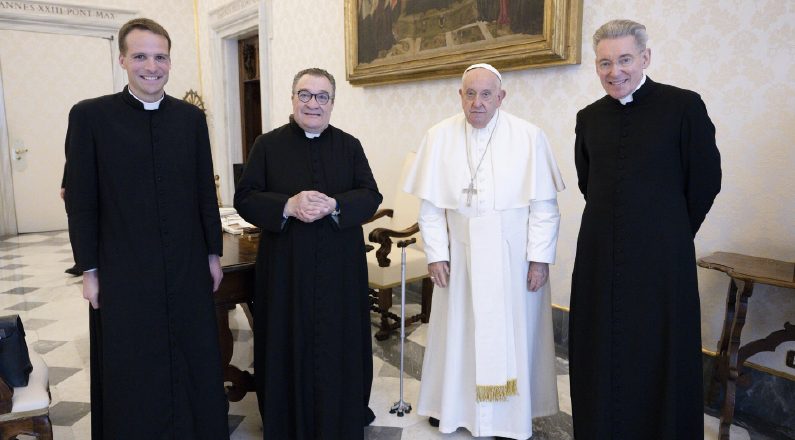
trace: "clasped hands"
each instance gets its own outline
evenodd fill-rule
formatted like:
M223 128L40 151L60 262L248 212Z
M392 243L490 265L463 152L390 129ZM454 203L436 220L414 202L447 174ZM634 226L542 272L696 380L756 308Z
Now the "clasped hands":
M294 217L303 222L310 223L332 213L336 209L337 203L335 199L317 191L312 190L310 191L303 191L289 198L284 209L284 215L290 217Z

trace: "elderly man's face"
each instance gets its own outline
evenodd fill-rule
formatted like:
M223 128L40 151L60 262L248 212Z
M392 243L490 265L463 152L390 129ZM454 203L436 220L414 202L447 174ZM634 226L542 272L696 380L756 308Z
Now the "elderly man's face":
M620 38L610 39L605 39L599 42L596 48L596 70L602 85L607 94L616 99L624 98L635 90L643 77L643 70L650 64L650 49L641 50L637 45L634 36L625 36Z
M169 53L168 40L162 36L146 30L134 29L126 35L126 53L119 56L120 65L127 71L129 89L135 96L144 101L151 102L159 100L164 95L164 86L168 82L171 63Z
M299 79L292 94L293 113L293 117L296 122L304 131L312 133L321 133L329 124L330 119L334 104L332 87L330 82L326 77L306 74ZM316 96L311 97L308 102L302 102L297 96L300 91L305 91L315 95L323 93L327 94L330 98L326 104L319 104Z
M502 101L505 96L505 91L501 90L501 83L498 77L488 70L481 68L477 68L467 72L464 76L461 89L459 91L463 111L469 123L476 128L485 128L500 106Z

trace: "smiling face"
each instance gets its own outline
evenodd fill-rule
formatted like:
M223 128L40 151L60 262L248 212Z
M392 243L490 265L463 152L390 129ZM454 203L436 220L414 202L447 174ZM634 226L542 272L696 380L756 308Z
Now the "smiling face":
M602 85L608 95L616 99L624 98L635 90L643 77L643 70L648 67L651 58L650 49L639 49L634 37L630 35L612 39L605 39L599 42L596 48L596 70Z
M474 127L479 129L486 127L500 106L503 99L506 93L501 88L501 83L498 77L491 72L483 68L476 68L469 71L464 75L461 89L459 89L459 93L463 110L468 122Z
M322 76L317 76L305 74L298 80L292 93L293 117L296 122L304 131L312 133L321 133L329 124L330 119L334 104L333 88L329 80ZM302 90L307 91L312 94L316 94L324 92L328 94L331 98L327 103L322 105L318 103L315 97L310 98L309 102L303 102L298 99L297 93Z
M127 72L130 92L143 101L152 102L159 100L164 95L164 87L168 80L171 65L168 40L162 36L146 30L134 29L126 35L126 52L119 56L120 65Z

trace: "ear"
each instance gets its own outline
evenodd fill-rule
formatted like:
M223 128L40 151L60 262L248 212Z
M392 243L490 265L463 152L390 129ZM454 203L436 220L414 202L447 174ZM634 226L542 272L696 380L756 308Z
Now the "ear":
M501 104L502 100L507 96L507 92L505 90L501 89L499 93L497 95L498 100L497 102L497 106L498 108Z
M124 54L119 53L119 64L123 69L124 67Z
M642 67L643 69L647 68L650 64L651 58L651 50L650 48L646 48L642 53L641 57L643 62Z

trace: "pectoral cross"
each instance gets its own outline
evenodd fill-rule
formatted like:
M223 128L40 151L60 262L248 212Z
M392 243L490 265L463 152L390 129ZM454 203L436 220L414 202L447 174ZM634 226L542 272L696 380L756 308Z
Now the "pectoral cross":
M468 186L468 187L463 189L462 192L463 193L467 194L466 203L467 207L471 206L472 196L478 192L476 188L474 188L474 182L471 180Z

